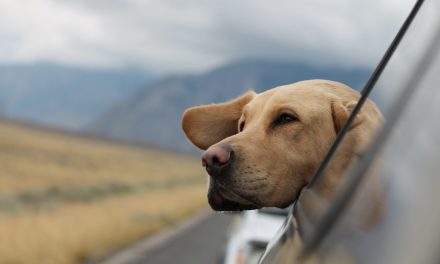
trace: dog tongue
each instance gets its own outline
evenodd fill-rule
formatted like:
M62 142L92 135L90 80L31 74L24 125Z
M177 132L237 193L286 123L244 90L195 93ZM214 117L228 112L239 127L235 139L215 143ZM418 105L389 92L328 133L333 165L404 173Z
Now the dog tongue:
M213 197L215 204L220 205L223 203L223 198L220 194L219 192L215 192L213 195Z

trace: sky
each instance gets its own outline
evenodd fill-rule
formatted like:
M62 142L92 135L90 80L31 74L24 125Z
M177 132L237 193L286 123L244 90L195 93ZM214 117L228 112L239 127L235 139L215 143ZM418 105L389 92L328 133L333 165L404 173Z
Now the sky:
M305 1L285 0L93 0L0 0L0 64L35 63L40 61L95 68L137 68L157 74L193 73L202 72L226 63L246 58L298 61L319 65L334 65L345 67L372 67L377 63L415 1L405 0L309 0Z

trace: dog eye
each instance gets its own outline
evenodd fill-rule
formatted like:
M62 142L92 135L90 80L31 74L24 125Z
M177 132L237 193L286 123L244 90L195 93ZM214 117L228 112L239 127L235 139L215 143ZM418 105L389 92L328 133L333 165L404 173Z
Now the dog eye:
M299 120L291 114L284 113L282 114L281 114L275 122L276 125L284 124L294 122Z
M239 126L239 132L243 131L245 124L245 122L241 122Z

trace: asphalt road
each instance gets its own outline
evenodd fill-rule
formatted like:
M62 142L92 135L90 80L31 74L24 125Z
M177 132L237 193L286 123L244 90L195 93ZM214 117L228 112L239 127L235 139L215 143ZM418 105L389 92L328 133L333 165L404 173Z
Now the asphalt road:
M170 232L173 234L165 234L163 238L152 239L156 241L146 241L148 245L132 246L136 249L129 249L114 257L112 257L101 263L134 264L215 264L219 263L219 259L223 253L227 241L227 230L232 218L232 214L220 213L205 213L205 215L197 217L199 219L190 220L186 226L175 231Z

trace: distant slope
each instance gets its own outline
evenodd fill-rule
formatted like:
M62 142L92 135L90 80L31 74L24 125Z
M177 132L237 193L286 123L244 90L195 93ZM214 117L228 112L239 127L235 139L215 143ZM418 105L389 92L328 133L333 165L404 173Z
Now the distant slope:
M127 70L101 70L76 68L50 64L36 64L32 65L6 65L0 66L0 109L1 115L11 118L59 127L76 129L96 118L114 103L132 94L151 80L151 77L144 73Z
M188 143L181 131L180 124L181 115L185 108L196 105L225 101L235 97L247 90L253 89L259 92L279 85L291 83L301 80L318 78L336 80L347 84L355 88L361 87L367 80L370 71L363 69L321 68L297 63L259 61L253 60L233 63L199 76L183 76L171 77L146 87L131 97L120 102L91 124L88 130L94 133L124 140L137 141L162 147L183 150L195 150Z

